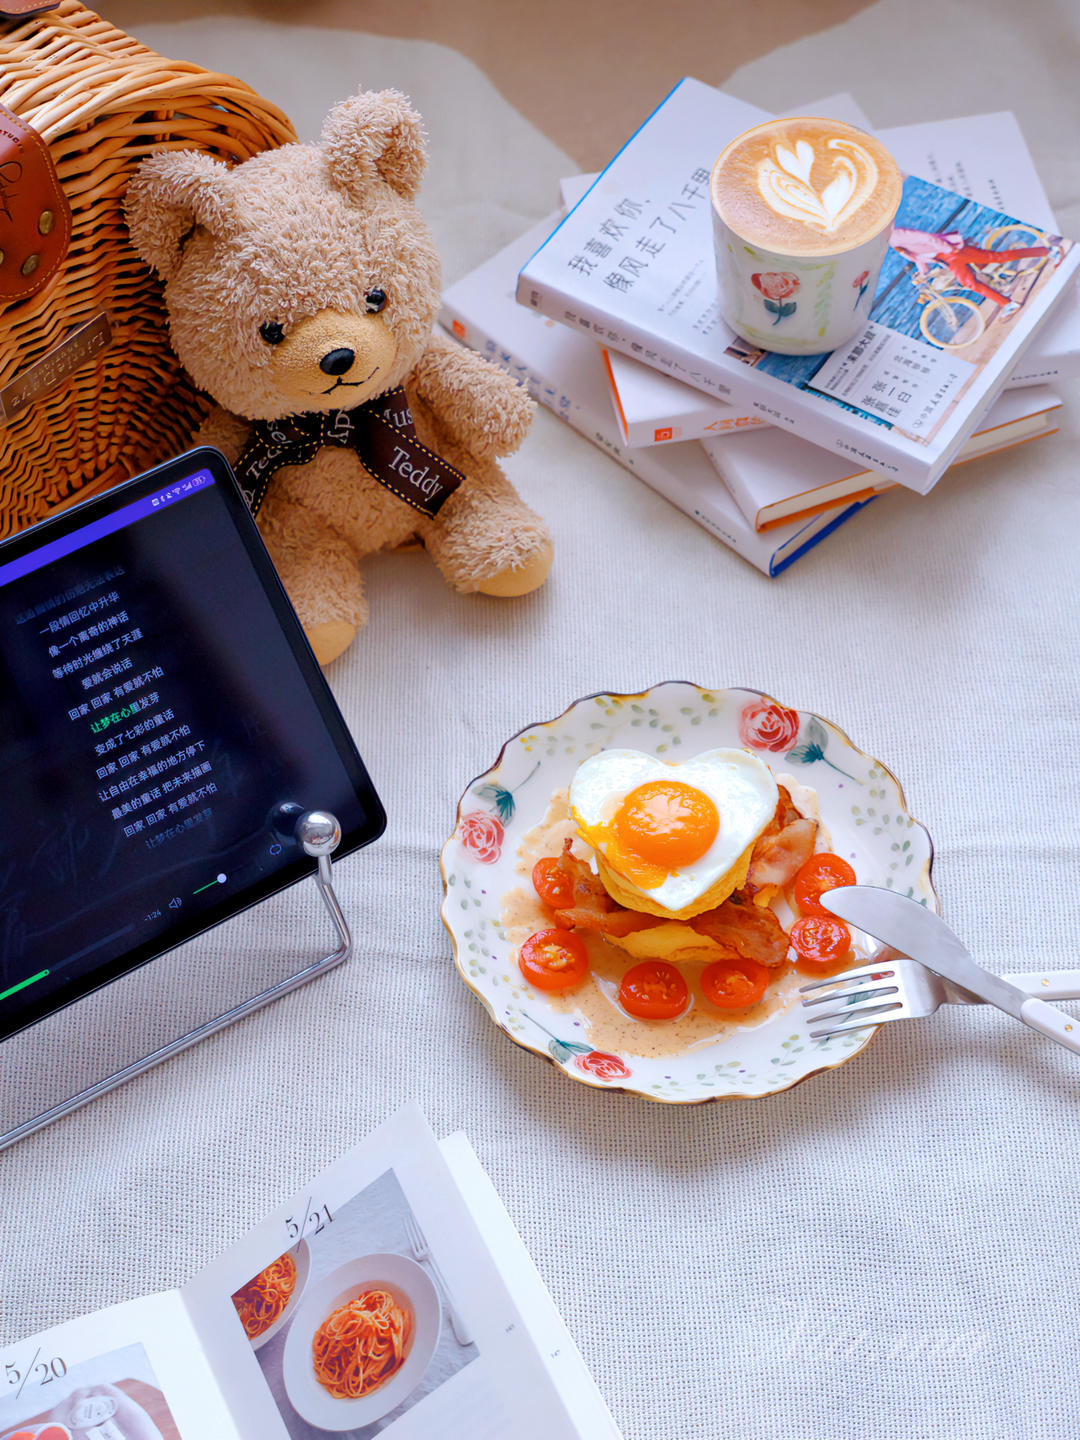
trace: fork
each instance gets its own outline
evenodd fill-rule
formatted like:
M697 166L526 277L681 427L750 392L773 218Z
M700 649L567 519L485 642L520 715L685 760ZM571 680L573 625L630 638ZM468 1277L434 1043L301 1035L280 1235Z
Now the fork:
M449 1288L441 1271L431 1252L429 1245L415 1217L410 1210L405 1212L405 1227L409 1245L417 1262L428 1266L445 1303L452 1329L459 1343L463 1346L471 1344L471 1335L451 1296Z
M976 996L933 973L917 961L887 953L858 969L844 972L801 987L802 1005L813 1012L808 1017L809 1023L820 1028L809 1030L810 1039L819 1039L894 1020L923 1018L932 1014L944 1003L974 1004L985 1003ZM1002 977L1025 993L1049 1000L1080 999L1080 971L1014 973ZM841 1007L836 1009L813 1009L831 1004Z

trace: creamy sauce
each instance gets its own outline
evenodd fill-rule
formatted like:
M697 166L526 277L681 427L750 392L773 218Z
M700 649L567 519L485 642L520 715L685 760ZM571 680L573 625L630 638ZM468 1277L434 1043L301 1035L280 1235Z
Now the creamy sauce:
M789 966L777 967L762 1002L725 1017L705 1000L699 982L706 963L683 963L678 967L687 981L691 996L688 1009L675 1020L649 1021L626 1014L616 998L623 975L638 961L600 935L578 932L590 956L590 974L579 988L565 993L544 993L554 1012L570 1015L581 1021L581 1033L595 1048L620 1054L654 1058L686 1053L729 1039L739 1031L755 1028L796 1002L798 989L807 980ZM567 789L559 789L553 795L543 820L521 838L516 868L524 882L503 896L501 921L513 950L510 961L516 968L518 947L532 934L554 924L553 912L538 898L531 884L531 870L539 858L561 854L564 839L573 838L573 854L590 860L592 850L577 838L575 826L569 815ZM808 818L817 818L817 793L785 775L776 779L789 790L794 805ZM791 925L791 912L781 898L774 906L786 930Z

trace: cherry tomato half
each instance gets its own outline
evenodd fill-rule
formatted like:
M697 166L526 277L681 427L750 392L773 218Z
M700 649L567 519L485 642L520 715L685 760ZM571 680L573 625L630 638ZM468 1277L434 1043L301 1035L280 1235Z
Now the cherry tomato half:
M758 1003L762 998L769 982L770 974L768 967L752 959L738 957L714 962L706 967L700 979L705 998L713 1005L724 1010L739 1009Z
M531 873L532 883L540 899L551 908L556 909L568 908L573 905L574 895L573 881L559 865L557 857L545 857L536 862Z
M824 974L836 969L839 961L847 954L851 944L850 930L845 923L830 915L823 916L811 915L794 922L789 939L797 954L796 969L811 974Z
M526 980L538 989L546 991L560 991L574 988L585 978L589 968L588 956L583 941L573 932L552 927L535 933L522 944L519 954L519 967Z
M654 1019L671 1019L679 1015L685 1010L689 1000L688 986L680 972L670 963L659 961L648 961L633 966L625 974L619 987L618 998L626 1012L641 1018Z
M839 856L829 852L820 852L811 856L798 871L793 882L793 895L796 903L806 914L832 918L830 913L820 903L819 898L822 893L831 889L857 883L855 873L851 866Z

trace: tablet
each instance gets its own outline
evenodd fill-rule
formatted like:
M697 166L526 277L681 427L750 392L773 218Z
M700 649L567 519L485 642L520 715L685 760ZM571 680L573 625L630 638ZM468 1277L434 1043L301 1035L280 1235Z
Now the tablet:
M0 543L0 1040L299 879L315 868L292 834L296 816L308 809L330 810L342 825L341 857L379 836L385 814L223 455L200 448Z

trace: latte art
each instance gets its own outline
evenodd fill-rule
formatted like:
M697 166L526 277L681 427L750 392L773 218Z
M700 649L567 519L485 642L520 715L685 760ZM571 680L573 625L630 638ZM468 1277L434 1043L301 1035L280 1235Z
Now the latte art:
M873 137L845 124L812 117L798 117L764 123L745 133L730 144L717 161L712 174L712 200L725 223L743 239L786 254L830 254L859 245L880 231L891 219L900 201L901 177L893 158Z
M806 139L797 140L793 149L778 143L773 154L761 160L757 167L758 190L763 200L775 213L821 227L832 234L861 206L877 184L879 172L873 157L860 145L842 138L830 138L825 145L826 152L832 152L834 162L831 167L817 162L814 146ZM818 171L826 170L827 178L820 192L815 188L814 173L816 162Z

